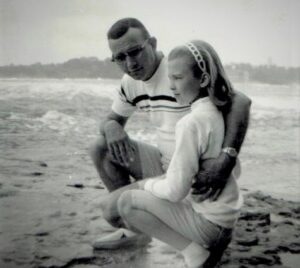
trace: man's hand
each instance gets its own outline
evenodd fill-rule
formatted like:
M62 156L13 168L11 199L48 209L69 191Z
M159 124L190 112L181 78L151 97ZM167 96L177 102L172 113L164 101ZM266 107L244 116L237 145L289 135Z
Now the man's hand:
M129 163L134 161L135 151L134 153L135 150L131 144L128 136L121 125L117 122L112 120L107 122L104 126L104 131L107 142L108 147L112 160L123 166L127 166L127 167L131 164Z
M195 183L192 186L192 193L194 201L199 202L209 198L214 201L219 197L226 184L229 177L234 167L236 162L236 158L231 157L225 153L222 152L217 159L208 159L202 162L201 163L200 170L195 179Z

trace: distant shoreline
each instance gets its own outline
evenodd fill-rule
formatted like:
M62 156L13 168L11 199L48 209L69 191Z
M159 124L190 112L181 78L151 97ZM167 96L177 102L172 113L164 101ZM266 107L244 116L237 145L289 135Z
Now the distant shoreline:
M10 82L19 81L30 81L35 82L58 81L62 82L75 81L81 82L79 81L85 82L83 81L89 82L87 81L93 82L97 82L104 81L109 83L110 82L118 82L122 79L118 78L100 78L102 77L94 78L49 78L45 77L41 78L33 77L0 77L0 81L6 81ZM241 84L245 84L245 85L249 84L254 85L270 85L278 87L291 87L296 86L296 87L300 86L300 82L291 83L285 84L270 84L270 83L254 81L249 80L247 81L232 81L232 83L237 85Z
M95 57L83 57L81 58L71 59L62 63L43 64L39 63L28 65L14 65L0 66L0 78L18 78L67 79L107 79L119 79L123 76L120 70L109 58L101 60ZM251 81L275 85L280 84L287 84L300 83L300 67L283 67L270 64L266 65L259 65L255 66L248 63L232 63L224 65L227 74L232 82L247 82Z

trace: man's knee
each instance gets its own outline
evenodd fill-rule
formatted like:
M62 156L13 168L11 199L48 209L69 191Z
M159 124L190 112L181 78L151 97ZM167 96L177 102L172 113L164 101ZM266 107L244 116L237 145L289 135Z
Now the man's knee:
M113 226L118 228L121 227L120 217L116 207L114 203L113 202L109 202L109 199L108 202L103 202L100 206L100 208L102 212L102 217L109 223Z
M109 222L113 221L114 217L115 217L112 212L111 207L107 204L103 205L105 204L101 205L102 215L105 220Z
M105 202L102 201L99 207L100 207L101 212L104 219L109 220L111 218L111 214L109 209L108 204L109 203Z
M106 140L104 136L102 135L100 135L98 139L90 146L90 151L89 149L90 155L91 157L94 162L98 161L104 157L108 151L107 148Z
M123 192L119 198L117 204L117 208L120 216L125 219L129 217L133 209L134 209L132 199L132 190L128 190L128 191Z

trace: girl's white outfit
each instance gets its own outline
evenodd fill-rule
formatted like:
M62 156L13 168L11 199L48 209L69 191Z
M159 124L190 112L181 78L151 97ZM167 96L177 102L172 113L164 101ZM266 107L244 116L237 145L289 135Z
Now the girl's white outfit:
M208 96L197 100L192 104L190 113L183 117L176 125L176 145L174 153L166 174L161 177L149 179L143 188L148 192L137 190L132 191L132 197L135 207L152 213L165 222L165 223L192 240L201 244L204 246L209 247L220 238L218 234L221 229L232 229L236 220L243 201L236 179L231 175L225 187L220 196L215 202L208 199L202 202L194 202L190 193L192 183L199 169L199 159L206 160L204 159L215 158L220 154L224 137L224 123L222 114L210 100Z
M222 114L210 100L208 96L197 100L192 104L190 113L182 118L176 125L176 144L175 151L165 177L162 179L157 178L148 180L145 185L145 190L149 191L156 196L173 202L177 202L181 200L190 204L196 212L200 213L208 220L216 224L226 228L232 228L242 204L242 197L236 179L231 175L220 197L214 202L207 200L198 203L193 201L189 192L195 176L198 172L199 168L199 159L206 160L204 159L215 158L220 154L224 137L224 122Z

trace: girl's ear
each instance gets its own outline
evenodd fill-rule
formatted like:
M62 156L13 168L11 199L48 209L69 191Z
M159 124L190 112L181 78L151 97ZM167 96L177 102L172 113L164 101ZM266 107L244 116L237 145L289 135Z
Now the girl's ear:
M207 73L203 73L200 80L200 87L203 88L207 87L209 85L210 81L210 75Z

